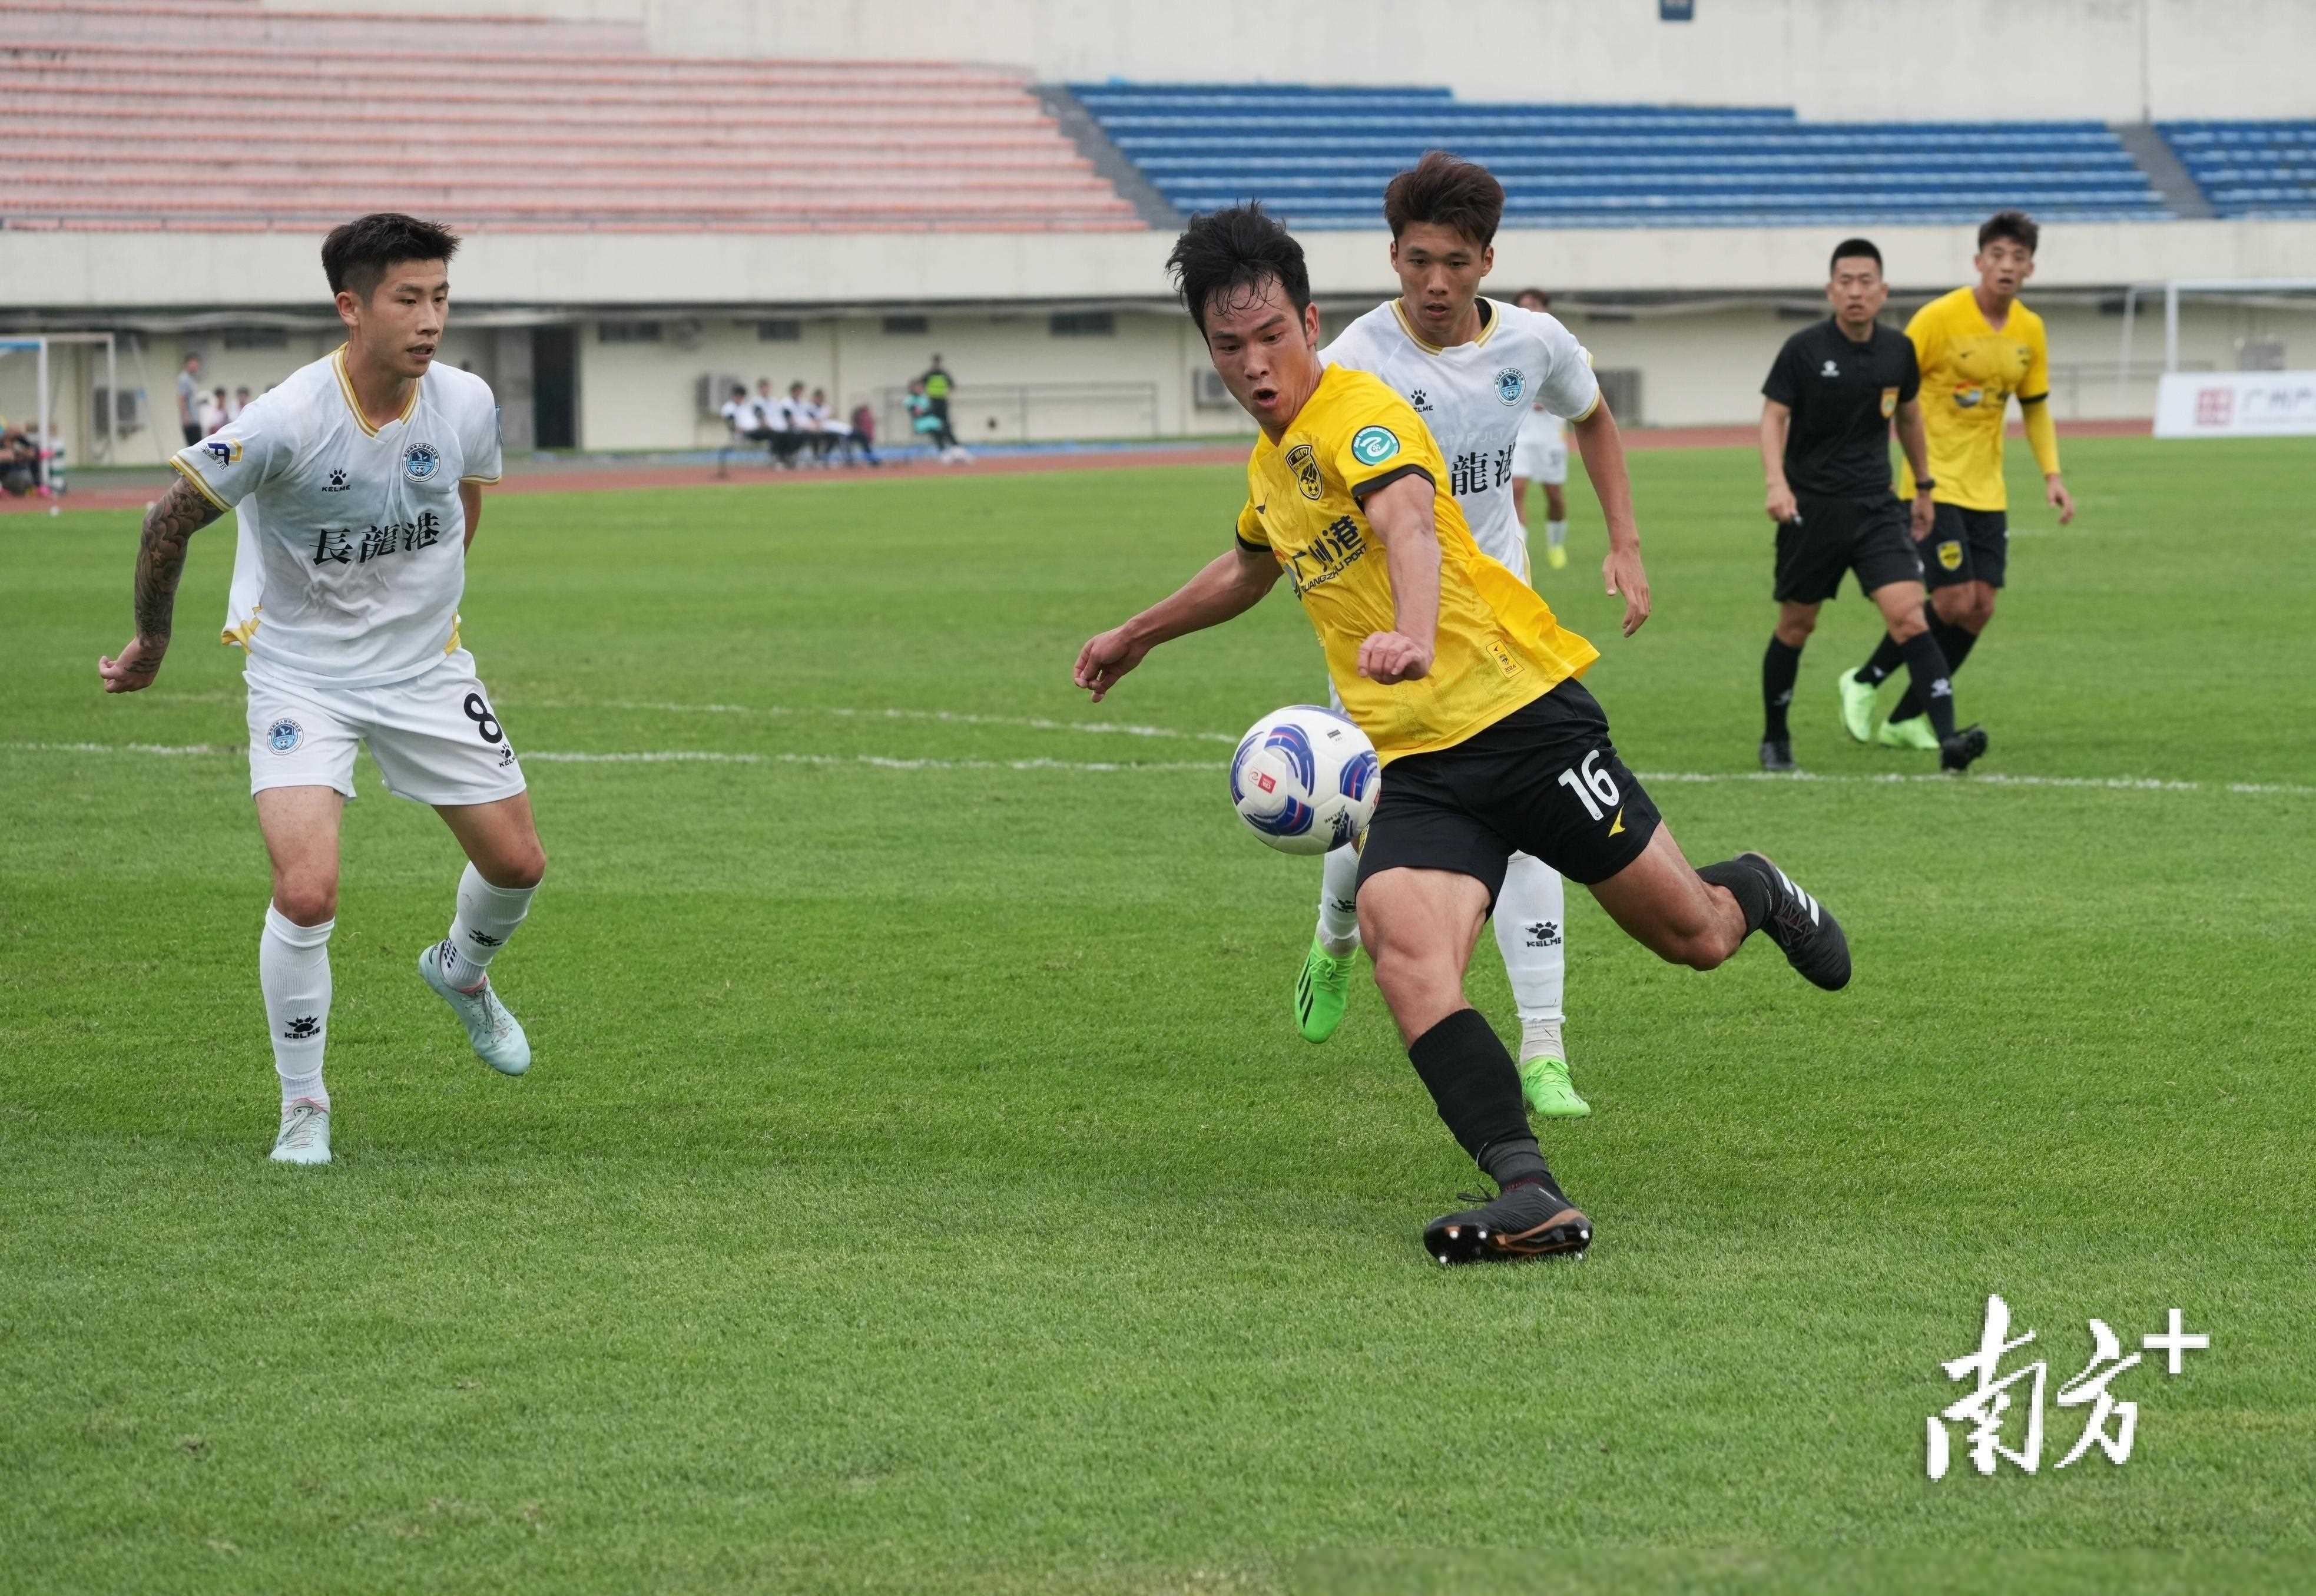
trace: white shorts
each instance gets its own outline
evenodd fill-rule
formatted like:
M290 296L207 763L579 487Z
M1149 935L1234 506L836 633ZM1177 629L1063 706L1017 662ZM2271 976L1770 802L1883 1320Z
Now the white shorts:
M1557 426L1524 424L1516 441L1512 468L1514 477L1556 486L1565 485L1567 471L1567 452L1564 436Z
M467 806L497 801L526 790L522 771L476 673L472 656L461 648L417 678L372 689L342 689L245 671L252 793L284 786L328 786L352 799L356 748L367 745L392 793L427 805Z

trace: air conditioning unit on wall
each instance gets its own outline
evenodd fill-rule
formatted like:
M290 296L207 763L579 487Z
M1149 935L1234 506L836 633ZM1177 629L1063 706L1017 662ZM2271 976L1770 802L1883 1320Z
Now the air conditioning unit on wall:
M1196 407L1203 409L1225 409L1234 407L1235 403L1218 372L1208 367L1193 372L1193 401Z

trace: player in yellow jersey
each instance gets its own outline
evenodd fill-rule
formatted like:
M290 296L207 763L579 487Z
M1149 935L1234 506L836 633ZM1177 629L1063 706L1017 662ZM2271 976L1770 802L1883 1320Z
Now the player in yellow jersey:
M2004 432L2010 397L2018 397L2028 441L2044 477L2046 498L2062 526L2072 520L2075 507L2061 474L2055 428L2048 411L2048 352L2044 321L2017 299L2033 272L2040 227L2025 213L2008 210L1991 218L1978 232L1977 281L1924 305L1907 325L1920 373L1920 400L1927 433L1935 521L1921 545L1930 605L1925 615L1952 674L1959 670L1992 616L2008 567L2007 494L2003 472ZM1869 739L1875 690L1904 663L1897 646L1886 637L1865 665L1837 679L1845 727L1861 743ZM1878 733L1884 745L1936 751L1940 747L1918 692L1911 687ZM1900 498L1914 497L1917 486L1910 464L1901 471Z
M1840 926L1807 894L1758 852L1693 870L1610 740L1604 711L1576 679L1599 655L1588 641L1562 627L1536 592L1473 542L1435 442L1410 405L1376 376L1319 361L1319 324L1302 250L1280 225L1251 204L1192 218L1169 263L1225 385L1260 426L1233 545L1171 596L1083 645L1073 676L1099 701L1159 643L1233 619L1260 601L1285 572L1318 634L1338 695L1384 762L1381 797L1363 847L1357 895L1361 937L1415 1067L1451 1132L1501 1190L1494 1201L1433 1221L1423 1244L1443 1263L1582 1250L1593 1226L1555 1183L1528 1124L1515 1061L1463 992L1464 972L1515 851L1529 852L1590 891L1625 931L1669 961L1706 970L1726 961L1754 930L1765 930L1806 978L1830 990L1847 984L1851 962ZM1627 636L1648 618L1648 592L1633 526L1612 520L1607 591L1625 596Z

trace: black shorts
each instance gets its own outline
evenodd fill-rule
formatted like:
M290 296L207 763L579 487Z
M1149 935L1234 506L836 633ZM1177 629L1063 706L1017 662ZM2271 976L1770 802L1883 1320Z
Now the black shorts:
M1855 571L1860 593L1869 595L1889 583L1926 580L1920 548L1911 538L1905 504L1890 495L1864 498L1796 495L1797 517L1777 527L1775 597L1778 602L1819 604L1835 596L1844 573Z
M185 443L189 446L199 443L202 441L204 434L199 424L195 422L187 422L181 424Z
M1383 771L1380 797L1360 853L1358 881L1393 868L1441 869L1474 877L1488 888L1492 910L1513 851L1531 853L1570 880L1590 886L1612 877L1641 855L1661 821L1658 809L1613 748L1604 711L1585 688L1572 679L1468 739L1448 748L1395 759Z
M2007 570L2007 512L1977 510L1942 503L1937 504L1931 537L1921 546L1928 585L1934 589L1977 580L1998 589L2004 585Z

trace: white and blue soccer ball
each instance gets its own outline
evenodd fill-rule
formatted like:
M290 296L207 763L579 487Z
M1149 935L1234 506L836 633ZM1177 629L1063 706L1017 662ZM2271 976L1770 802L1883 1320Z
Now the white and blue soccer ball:
M1379 789L1379 761L1370 740L1348 718L1316 705L1286 707L1259 720L1238 745L1229 769L1230 798L1240 817L1264 843L1293 854L1322 854L1362 836L1373 815Z

